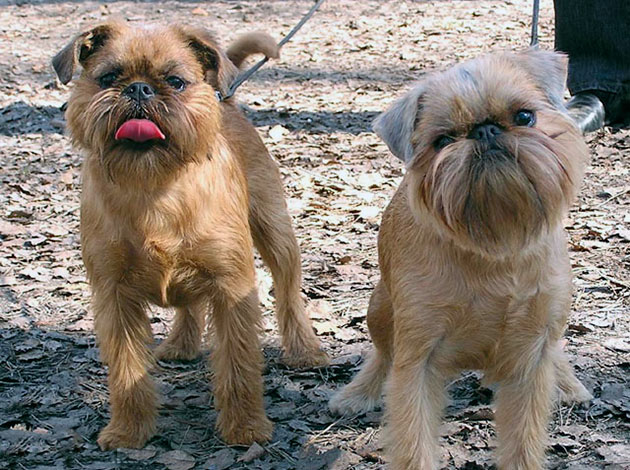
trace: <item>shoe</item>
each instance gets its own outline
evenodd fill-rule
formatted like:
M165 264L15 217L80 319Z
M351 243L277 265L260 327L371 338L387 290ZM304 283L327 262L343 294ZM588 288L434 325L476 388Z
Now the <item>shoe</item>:
M630 120L630 83L624 83L618 92L614 93L604 92L597 90L595 92L604 106L606 117L606 124L619 124L628 123Z
M603 127L605 120L605 110L604 105L599 97L590 91L576 93L568 102L566 106L569 115L583 134L595 131Z

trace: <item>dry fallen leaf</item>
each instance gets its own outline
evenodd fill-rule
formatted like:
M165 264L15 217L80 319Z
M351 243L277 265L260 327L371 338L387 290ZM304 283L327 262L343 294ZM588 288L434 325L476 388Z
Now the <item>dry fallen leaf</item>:
M183 451L179 450L173 450L160 455L155 461L162 463L170 470L188 470L194 467L196 463L196 459L189 454Z
M208 16L209 14L206 10L200 7L196 7L190 12L194 15L199 16Z
M272 140L277 142L282 140L285 136L289 134L289 130L280 125L275 125L268 132L269 136Z
M240 461L248 463L260 457L265 453L265 449L257 443L253 443L246 452L242 456L237 459Z
M604 341L603 344L606 347L610 349L622 352L630 352L630 337L626 338L611 338Z

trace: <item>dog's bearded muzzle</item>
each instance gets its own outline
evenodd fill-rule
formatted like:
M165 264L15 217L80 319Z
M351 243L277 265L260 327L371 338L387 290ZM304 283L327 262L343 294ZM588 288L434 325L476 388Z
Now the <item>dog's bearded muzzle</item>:
M523 249L535 243L536 239L559 223L570 200L572 182L565 168L566 156L561 153L561 148L552 139L540 134L526 130L520 132L506 133L491 144L465 139L461 140L438 153L430 150L424 156L426 170L421 170L415 190L420 201L454 239L470 249L492 256L503 256L508 253Z
M80 112L83 125L82 132L77 132L81 139L80 143L82 147L90 149L99 156L101 164L111 180L123 184L125 180L134 181L162 180L169 177L189 162L205 158L209 151L209 135L214 135L216 120L206 119L209 112L206 97L201 96L192 103L173 97L160 97L141 103L135 101L126 96L118 88L99 91L83 108L70 109L71 113ZM158 129L153 131L139 130L141 137L133 137L134 133L120 132L122 126L130 121L148 121ZM204 105L196 105L197 100Z

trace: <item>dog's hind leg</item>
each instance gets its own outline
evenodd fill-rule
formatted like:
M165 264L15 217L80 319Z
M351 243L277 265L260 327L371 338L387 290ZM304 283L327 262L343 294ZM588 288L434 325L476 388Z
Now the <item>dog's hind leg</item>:
M374 290L371 297L367 315L368 326L375 348L370 354L365 364L352 382L332 397L329 403L329 407L332 412L337 414L365 412L373 409L380 399L384 382L390 369L392 352L393 314L392 306L386 289L381 280Z
M328 364L328 356L320 347L320 343L313 330L301 296L301 262L299 248L292 229L291 222L284 200L281 188L268 187L263 195L261 191L251 197L254 201L250 210L250 222L254 243L266 265L270 268L273 279L278 323L284 349L284 362L293 367L303 367L322 366Z
M192 305L187 307L177 308L172 330L167 338L156 349L154 354L157 359L164 360L191 360L197 357L200 353L202 337L206 321L206 311L208 307L203 303L200 305Z
M592 399L592 395L579 380L576 376L566 354L562 349L562 345L559 344L554 359L554 365L556 376L557 389L560 401L567 403L577 403L586 402Z

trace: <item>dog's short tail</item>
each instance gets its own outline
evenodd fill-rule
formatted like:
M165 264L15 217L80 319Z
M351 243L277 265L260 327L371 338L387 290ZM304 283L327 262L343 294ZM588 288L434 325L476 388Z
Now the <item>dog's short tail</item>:
M273 38L267 34L262 32L250 32L239 37L227 48L227 55L233 64L240 68L244 60L250 55L259 53L265 55L266 57L275 59L279 57L279 47Z

